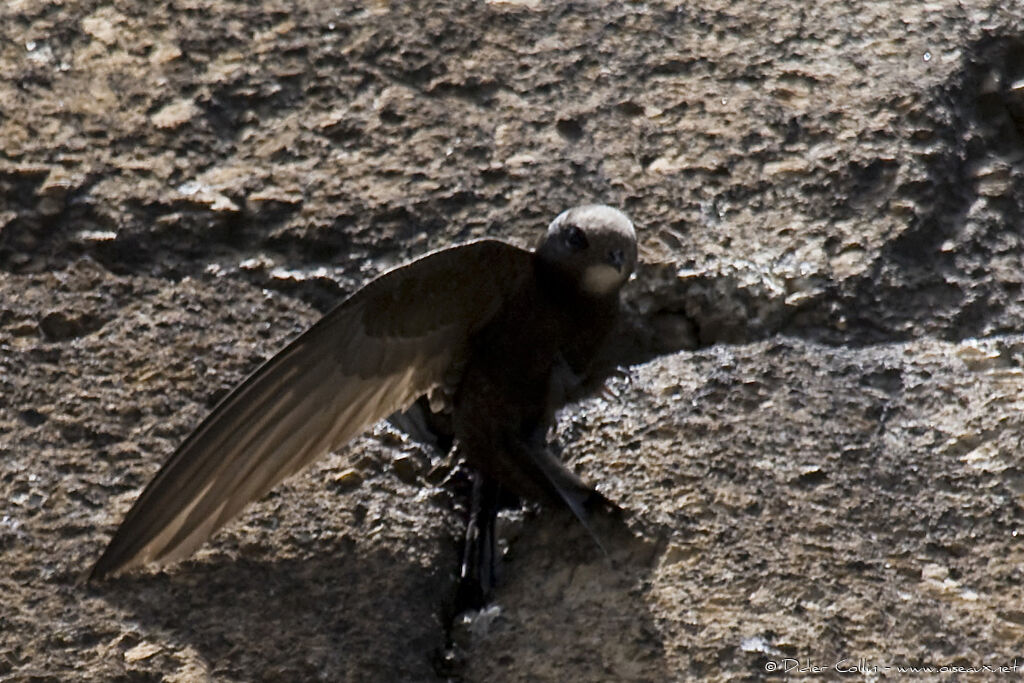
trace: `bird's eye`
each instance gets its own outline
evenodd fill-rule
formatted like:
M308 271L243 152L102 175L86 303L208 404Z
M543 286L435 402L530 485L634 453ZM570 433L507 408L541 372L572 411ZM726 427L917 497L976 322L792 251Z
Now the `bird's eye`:
M586 236L581 229L571 224L564 229L563 236L565 243L572 251L581 251L585 249L589 246Z

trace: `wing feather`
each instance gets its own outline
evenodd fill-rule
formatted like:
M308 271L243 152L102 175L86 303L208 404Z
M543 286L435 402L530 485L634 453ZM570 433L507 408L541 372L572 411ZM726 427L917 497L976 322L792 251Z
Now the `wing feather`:
M435 252L380 276L349 297L234 389L177 449L136 501L90 574L94 578L150 562L168 562L185 558L249 503L330 450L341 446L373 423L403 408L444 380L447 372L461 363L470 336L489 320L531 273L532 253L498 241L483 240Z

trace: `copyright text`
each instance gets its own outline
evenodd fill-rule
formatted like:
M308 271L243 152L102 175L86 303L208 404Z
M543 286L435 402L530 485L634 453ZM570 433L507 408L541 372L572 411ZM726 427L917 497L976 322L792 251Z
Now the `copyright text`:
M829 674L833 673L848 674L935 674L1008 673L1012 674L1019 673L1024 674L1024 662L1013 661L1007 664L943 665L878 664L864 658L845 658L832 663L824 663L792 658L775 659L764 662L764 670L769 673L804 674Z

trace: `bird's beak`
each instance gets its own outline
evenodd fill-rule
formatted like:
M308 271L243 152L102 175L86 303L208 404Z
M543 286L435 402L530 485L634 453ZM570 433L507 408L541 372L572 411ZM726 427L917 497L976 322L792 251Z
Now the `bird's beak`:
M607 258L607 262L615 268L618 272L622 272L625 261L625 256L623 251L619 249L609 251Z

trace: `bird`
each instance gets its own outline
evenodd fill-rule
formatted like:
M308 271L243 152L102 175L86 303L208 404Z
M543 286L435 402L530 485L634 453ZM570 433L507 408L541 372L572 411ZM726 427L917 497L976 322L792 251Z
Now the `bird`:
M565 210L551 222L532 251L496 239L481 239L437 250L380 275L355 291L228 393L168 459L138 497L87 576L92 581L149 564L164 565L187 558L215 532L277 484L391 415L394 424L426 426L439 441L456 445L475 474L471 515L461 577L476 584L473 601L485 600L493 585L493 523L500 491L567 509L589 528L591 509L615 506L568 468L546 443L557 409L598 389L605 379L598 362L620 314L620 291L637 266L637 239L633 222L619 209L591 203Z

